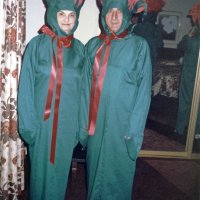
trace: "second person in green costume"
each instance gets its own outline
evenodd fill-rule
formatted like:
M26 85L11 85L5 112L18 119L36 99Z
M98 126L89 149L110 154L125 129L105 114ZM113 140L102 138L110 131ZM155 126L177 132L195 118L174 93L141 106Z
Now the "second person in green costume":
M88 200L131 200L132 187L135 170L136 160L142 144L145 124L149 108L151 96L151 82L152 72L149 47L146 41L141 37L128 33L127 29L130 24L130 10L134 10L137 5L142 11L142 5L139 1L117 0L106 0L100 3L101 11L101 21L103 29L103 33L98 36L93 38L87 43L86 47L91 64L94 68L89 70L88 79L90 94L87 98L89 106L89 112L88 127L88 139L86 134L82 132L81 139L81 143L87 146L87 156Z

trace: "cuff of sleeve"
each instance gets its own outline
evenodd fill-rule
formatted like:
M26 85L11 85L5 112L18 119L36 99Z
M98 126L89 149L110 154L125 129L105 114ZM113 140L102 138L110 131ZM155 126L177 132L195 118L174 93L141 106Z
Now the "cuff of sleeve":
M29 145L33 145L34 144L37 133L40 129L39 127L41 126L38 124L36 124L32 130L22 129L24 128L19 128L19 134L24 141Z
M136 160L138 155L137 148L132 137L128 136L124 136L124 138L128 154L131 160L135 161Z
M25 142L26 143L29 145L33 145L35 140L34 133L33 131L28 131L21 129L20 128L19 133L21 137Z

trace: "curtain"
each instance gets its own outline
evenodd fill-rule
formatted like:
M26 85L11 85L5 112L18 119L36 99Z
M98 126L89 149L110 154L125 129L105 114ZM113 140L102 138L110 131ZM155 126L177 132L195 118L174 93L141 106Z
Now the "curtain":
M1 129L0 136L0 199L5 200L9 199L15 200L19 198L18 196L24 188L24 166L25 148L23 143L18 134L17 129L17 94L18 80L22 57L25 45L25 0L0 0L0 69L0 101L1 107L0 112L1 120L0 127Z

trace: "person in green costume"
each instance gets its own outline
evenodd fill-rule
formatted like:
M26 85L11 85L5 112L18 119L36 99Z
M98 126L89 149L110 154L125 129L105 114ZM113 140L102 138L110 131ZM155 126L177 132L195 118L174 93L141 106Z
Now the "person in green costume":
M87 157L86 155L88 189L87 200L131 200L132 187L134 176L137 157L142 145L145 124L149 108L151 96L151 85L152 73L149 47L146 41L142 37L131 34L127 30L130 24L130 10L139 5L139 1L117 0L106 0L101 3L101 21L103 29L103 33L98 36L91 39L86 45L87 52L90 60L91 65L93 68L89 70L88 80L90 93L90 98L88 106L89 113L88 124L84 124L87 128L88 136L82 132L81 142L83 146L87 146Z
M72 36L78 25L78 19L80 10L85 0L47 0L46 23L40 30L40 34L33 38L27 46L23 60L20 77L18 97L18 107L19 129L20 135L28 145L29 151L31 168L30 177L30 200L64 200L67 186L68 176L70 168L73 150L78 141L79 123L79 112L81 85L82 80L85 69L84 65L87 65L87 58L84 45Z
M179 135L186 136L187 129L189 121L190 112L193 94L193 91L196 74L197 65L199 53L200 45L200 4L194 4L188 15L189 16L191 17L193 26L189 33L184 36L178 45L179 49L183 50L184 54L183 59L183 64L182 68L181 75L179 90L179 103L177 117L176 128L175 133L176 131ZM199 111L198 115L196 127L196 137L199 138L200 132L200 113Z
M156 24L157 18L158 13L159 13L165 4L166 3L162 0L147 0L147 14L143 14L141 18L141 14L138 14L138 18L139 16L142 21L140 21L136 24L133 25L132 32L136 34L137 35L144 37L147 41L149 45L150 49L152 66L154 70L155 65L156 67L156 62L158 55L159 50L163 47L163 37L161 32L161 28Z

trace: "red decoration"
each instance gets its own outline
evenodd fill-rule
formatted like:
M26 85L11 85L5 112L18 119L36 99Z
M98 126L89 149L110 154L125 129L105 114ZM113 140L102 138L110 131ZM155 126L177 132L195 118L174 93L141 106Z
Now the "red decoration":
M191 16L194 23L200 24L200 3L196 3L198 4L194 4L188 14L190 16Z
M98 110L100 99L102 89L106 72L107 68L108 61L110 53L110 49L112 40L119 39L121 39L128 35L128 31L126 29L125 31L118 35L118 36L113 33L111 33L111 35L101 34L100 33L99 38L104 41L97 51L95 58L93 75L92 79L92 83L90 101L89 116L88 131L89 135L94 135L96 124ZM101 68L100 66L100 62L102 55L104 46L106 46L105 54L102 61ZM98 75L100 69L100 73L98 77Z
M73 39L73 35L68 36L64 37L59 37L50 29L45 25L43 26L42 26L41 30L44 34L49 35L52 39L52 45L55 38L57 38L57 53L58 63L56 66L56 56L53 50L52 61L52 65L48 89L48 93L47 97L45 110L44 115L44 121L45 121L50 117L52 100L53 100L54 86L56 83L56 93L54 109L53 127L52 132L51 148L50 161L53 165L55 160L56 142L57 131L58 121L58 116L60 99L62 83L62 79L63 61L62 45L66 47L66 48L70 48L72 44ZM56 78L57 76L57 80L56 82Z
M160 12L164 6L165 5L165 1L163 0L146 0L147 6L147 11L148 13L153 12Z

